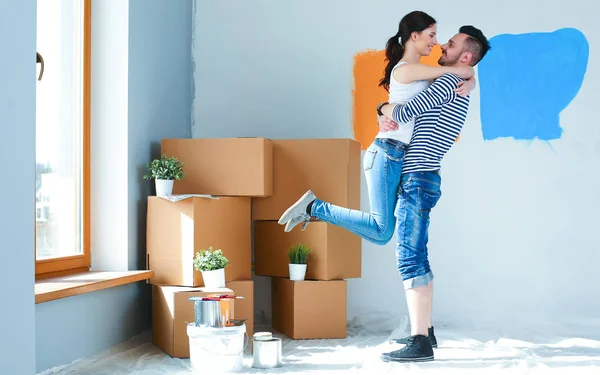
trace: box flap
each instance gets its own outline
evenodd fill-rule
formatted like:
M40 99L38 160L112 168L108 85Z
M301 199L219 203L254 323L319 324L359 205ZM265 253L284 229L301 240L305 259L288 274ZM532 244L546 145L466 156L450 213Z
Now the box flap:
M211 195L203 194L168 194L170 195L160 196L160 198L165 199L171 202L178 202L182 200L193 198L217 199L219 199L220 198Z

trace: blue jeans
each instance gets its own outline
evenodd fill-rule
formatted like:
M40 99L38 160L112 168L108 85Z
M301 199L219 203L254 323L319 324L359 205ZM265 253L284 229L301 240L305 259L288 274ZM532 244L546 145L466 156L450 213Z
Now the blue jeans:
M398 269L401 274L405 290L428 285L434 277L429 264L427 244L428 240L428 230L430 219L430 212L441 196L441 178L438 172L415 172L402 175L395 214L397 221L396 231L397 241L396 253Z
M367 149L363 159L363 168L365 173L370 203L371 214L338 206L316 199L312 206L311 215L320 220L342 227L355 234L369 241L379 245L384 245L390 240L394 233L395 223L394 213L404 157L408 145L401 142L389 139L376 139Z

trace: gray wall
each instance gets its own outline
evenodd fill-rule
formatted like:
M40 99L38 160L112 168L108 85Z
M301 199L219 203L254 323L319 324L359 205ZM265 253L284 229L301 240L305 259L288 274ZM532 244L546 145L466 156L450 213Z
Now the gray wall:
M165 138L191 138L191 103L192 99L191 39L192 1L142 0L130 0L129 63L129 105L128 109L129 169L129 269L141 269L145 267L145 236L147 195L154 195L154 182L143 180L142 176L146 171L146 163L153 158L160 156L160 139Z
M447 322L492 320L495 325L510 325L512 321L534 323L547 319L565 322L597 316L600 309L599 240L595 229L600 201L600 179L596 174L600 141L595 110L598 58L593 49L600 36L595 12L586 11L589 1L547 1L542 4L510 0L500 3L473 1L460 3L437 0L420 4L397 1L330 0L282 1L258 0L250 2L198 2L195 15L193 57L195 65L194 137L262 136L272 138L306 138L353 137L352 120L353 57L366 49L383 49L388 38L395 34L400 18L417 6L438 19L438 39L444 43L464 24L476 24L490 37L500 34L547 32L571 26L583 31L591 47L588 71L579 93L559 117L565 130L561 139L552 142L507 140L483 141L480 118L480 88L473 92L468 118L459 141L443 162L443 196L432 214L430 237L431 264L436 275L434 321ZM404 294L396 268L393 241L382 247L363 242L363 278L349 281L348 317L369 317L378 312L393 320L407 315ZM257 308L268 314L270 309L262 303L268 301L269 285L257 286ZM364 211L369 209L364 179L361 204Z
M152 157L159 156L159 140L166 137L190 137L191 89L191 0L173 2L164 0L129 0L128 109L127 154L121 159L128 164L128 242L128 269L144 269L146 196L154 193L152 183L141 179L145 165ZM38 327L36 331L37 371L68 363L76 359L89 356L120 342L150 327L150 286L141 282L128 285L37 305L35 310Z
M34 269L34 245L35 111L36 73L35 60L36 20L36 0L13 1L1 0L0 5L0 48L3 56L0 60L0 126L2 134L0 138L0 158L5 161L3 168L4 183L0 184L0 238L2 242L0 248L3 264L0 274L0 299L2 303L0 310L0 374L33 374L35 369Z
M70 363L77 359L88 357L125 340L149 328L148 312L149 306L149 287L144 281L58 300L50 301L36 305L35 314L36 332L35 343L37 372L50 368Z

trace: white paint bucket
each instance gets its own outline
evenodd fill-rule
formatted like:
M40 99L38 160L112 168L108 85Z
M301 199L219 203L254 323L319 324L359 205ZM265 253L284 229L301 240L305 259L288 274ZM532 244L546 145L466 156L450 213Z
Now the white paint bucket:
M229 327L198 327L193 323L188 323L187 328L187 333L189 338L190 356L190 362L194 374L201 375L237 371L243 369L243 352L245 348L244 338L246 330L245 323L239 326Z

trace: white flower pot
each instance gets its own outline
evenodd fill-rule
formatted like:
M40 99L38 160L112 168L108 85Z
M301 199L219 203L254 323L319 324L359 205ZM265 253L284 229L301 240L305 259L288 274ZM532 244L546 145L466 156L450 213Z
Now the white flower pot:
M156 191L156 195L159 196L163 196L172 194L174 182L174 180L164 180L156 179L155 181Z
M204 282L204 286L207 288L225 288L225 268L220 269L211 271L202 271L202 274Z
M303 281L305 278L306 271L307 265L305 264L289 264L289 268L290 280L297 281Z

